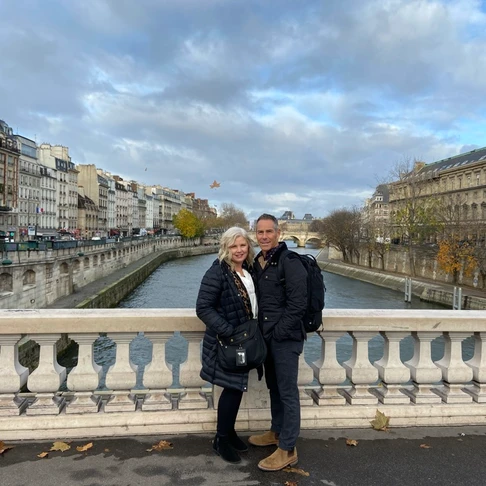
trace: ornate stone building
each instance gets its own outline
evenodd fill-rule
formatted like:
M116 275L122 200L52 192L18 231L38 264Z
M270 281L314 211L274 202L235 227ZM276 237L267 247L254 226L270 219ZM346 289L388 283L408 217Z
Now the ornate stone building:
M390 213L393 219L394 212L408 199L413 198L417 200L429 199L437 202L437 211L449 212L450 218L443 218L445 224L452 224L452 214L462 229L462 237L474 240L485 240L486 232L486 147L430 163L416 162L413 170L399 180L390 184ZM437 217L444 217L438 213Z

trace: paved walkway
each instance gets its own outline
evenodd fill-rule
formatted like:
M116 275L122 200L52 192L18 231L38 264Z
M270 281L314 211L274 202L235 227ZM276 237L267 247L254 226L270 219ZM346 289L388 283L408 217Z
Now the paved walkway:
M391 429L388 433L371 430L345 430L303 431L298 443L299 463L296 467L310 474L305 476L295 472L282 471L271 473L260 471L256 465L260 459L273 452L274 448L250 448L239 465L229 465L211 452L211 435L199 434L164 437L143 437L116 439L76 440L71 443L71 449L65 452L50 452L48 458L40 459L36 455L51 448L52 442L7 443L16 447L0 455L0 486L60 486L76 484L82 486L153 486L157 485L204 486L228 485L235 486L266 485L307 486L313 485L342 486L392 486L451 485L484 486L486 482L486 462L483 457L486 446L486 427L445 428L431 428ZM158 452L146 452L149 447L161 440L171 441L174 449ZM86 452L77 452L76 447L93 441L93 447ZM346 438L356 439L359 443L356 447L346 445Z

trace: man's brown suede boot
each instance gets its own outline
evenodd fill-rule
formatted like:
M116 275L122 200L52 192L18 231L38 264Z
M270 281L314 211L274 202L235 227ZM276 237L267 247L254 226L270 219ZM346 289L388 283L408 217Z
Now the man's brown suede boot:
M264 433L259 435L253 435L248 438L248 442L253 445L260 447L272 445L278 445L279 441L278 440L278 434L272 431L268 431Z
M298 460L297 451L295 447L294 447L293 451L286 451L279 448L272 454L259 462L258 466L261 470L266 471L277 471L282 469L288 466L293 466L297 464Z

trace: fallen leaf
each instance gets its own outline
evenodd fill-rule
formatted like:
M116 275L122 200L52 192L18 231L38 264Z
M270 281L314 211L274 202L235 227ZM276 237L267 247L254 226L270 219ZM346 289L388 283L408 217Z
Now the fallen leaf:
M298 483L294 481L286 481L284 484L284 486L298 486Z
M424 443L425 444L422 444L421 443L420 448L426 449L430 449L431 447L431 446Z
M169 442L164 440L161 440L161 441L156 444L155 444L149 449L147 449L147 452L150 452L154 450L156 451L160 451L170 449L174 448L173 447L172 443Z
M346 441L346 445L351 446L357 446L359 442L357 440L351 439L347 439Z
M10 449L11 449L15 446L8 446L2 441L0 441L0 455L3 455L3 453Z
M108 448L104 449L104 452L110 452L110 449L106 449Z
M36 456L40 458L44 458L48 457L49 452L41 452L41 453Z
M59 451L63 452L70 449L71 447L70 445L65 442L57 441L58 442L54 442L50 450L51 451Z
M76 450L80 452L84 452L88 450L93 447L93 443L91 442L89 443L88 443L83 446L78 446L77 445Z
M308 476L311 474L301 469L288 466L284 468L283 471L287 472L300 474L300 475L304 476Z
M371 421L370 422L373 428L374 429L380 431L387 431L388 429L390 418L388 417L383 413L378 410L376 410L375 419Z

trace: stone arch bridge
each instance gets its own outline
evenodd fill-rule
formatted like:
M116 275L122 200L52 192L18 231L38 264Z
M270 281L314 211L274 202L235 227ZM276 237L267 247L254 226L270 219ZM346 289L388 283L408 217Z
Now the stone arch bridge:
M281 234L280 241L288 240L292 240L296 243L298 247L305 247L306 243L312 243L319 247L323 245L323 241L321 235L317 233L308 231L303 231L281 230ZM256 242L256 234L254 231L250 231L249 234L252 239Z

